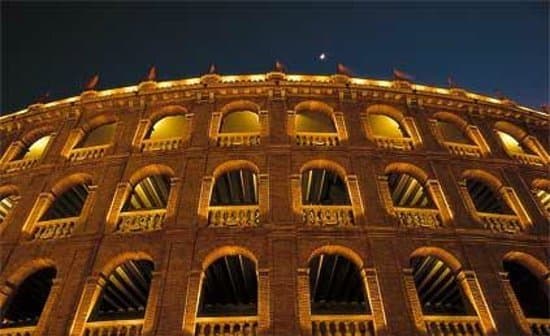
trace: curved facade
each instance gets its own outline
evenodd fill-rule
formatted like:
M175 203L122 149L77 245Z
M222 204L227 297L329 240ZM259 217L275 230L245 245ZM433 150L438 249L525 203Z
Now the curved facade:
M296 75L273 72L263 75L221 76L216 74L168 82L143 82L136 86L102 91L84 91L80 96L30 107L0 118L1 143L0 178L0 336L11 335L168 335L262 335L366 336L375 335L550 335L550 304L549 235L550 199L548 114L519 106L515 102L477 95L458 88L434 88L398 80L384 81L348 77Z

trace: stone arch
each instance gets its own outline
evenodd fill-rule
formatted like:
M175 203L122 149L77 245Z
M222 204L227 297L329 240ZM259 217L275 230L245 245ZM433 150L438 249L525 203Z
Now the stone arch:
M108 261L102 265L98 265L98 266L95 272L104 276L104 277L108 277L118 266L129 260L146 260L152 262L155 269L157 265L156 265L153 257L149 253L142 251L126 251L118 254L108 259Z
M168 105L157 109L152 112L149 119L151 120L152 124L153 124L163 118L169 116L180 115L184 115L188 113L188 109L183 106L179 105Z
M538 259L531 255L523 252L515 251L510 251L503 256L502 260L505 261L515 262L520 264L527 268L532 274L542 281L545 281L550 275L550 269L545 265Z
M517 126L505 121L499 121L494 123L494 128L498 130L509 134L515 138L518 142L522 143L524 139L528 135L524 130Z
M311 160L302 165L300 169L300 174L308 170L313 169L325 169L330 170L336 172L339 176L341 178L345 181L347 181L347 174L345 169L339 164L333 161L324 159L317 159L315 160Z
M50 258L37 258L24 263L23 265L19 266L16 270L6 277L6 283L8 283L16 286L23 282L26 278L35 272L45 268L51 267L55 268L57 273L56 277L60 278L59 274L59 270L54 260Z
M410 260L415 257L423 257L430 256L435 257L439 259L452 269L455 275L458 275L462 270L462 263L452 254L444 249L438 247L430 246L423 246L425 247L420 247L416 249L410 254L409 259Z
M477 169L471 169L463 172L462 175L462 179L466 180L467 179L477 179L482 181L488 185L494 192L499 193L501 188L503 187L503 183L499 179L493 175L485 171Z
M227 172L234 170L243 169L248 169L252 171L256 174L259 174L260 170L256 164L248 160L231 160L223 163L218 166L214 169L213 174L214 179L222 175Z
M52 186L51 191L55 196L59 196L72 187L79 184L84 184L91 185L93 180L92 176L87 173L75 173L64 177L59 180Z
M118 122L119 119L112 113L103 113L92 118L83 124L81 128L86 133L88 133L98 127L107 124L111 123Z
M145 178L149 176L156 175L166 175L170 177L174 177L175 173L173 169L167 165L161 164L152 164L144 166L138 169L130 176L129 181L131 185L135 185Z
M260 106L257 104L249 100L236 100L238 101L233 101L226 104L220 109L221 115L223 116L228 113L233 112L233 111L242 109L243 110L248 110L258 114L260 110Z
M452 113L444 111L440 111L433 114L433 118L439 120L451 123L457 126L460 130L464 132L468 126L469 124L462 118Z
M549 179L541 178L537 178L533 180L531 184L532 187L535 188L546 190L549 192L550 192L550 181Z
M237 245L225 245L227 246L218 247L211 251L204 257L201 265L202 271L206 271L207 268L214 262L220 258L224 256L238 255L242 255L253 261L257 270L258 266L258 259L254 253L249 249L245 247Z
M367 115L372 114L382 114L392 118L401 124L402 123L405 116L399 109L390 105L382 104L374 104L367 107L366 112Z
M425 185L429 178L429 175L422 169L412 164L403 162L395 162L387 165L384 171L384 174L397 173L410 175L415 178L423 185Z
M321 254L337 254L342 256L348 259L354 263L360 271L364 266L363 258L355 251L351 248L341 245L324 245L319 247L314 248L309 255L305 263L304 267L308 267L309 264L313 258Z
M45 126L34 129L24 134L21 138L21 140L24 144L27 147L31 145L37 140L52 133L55 129L51 126Z
M323 113L332 118L334 113L334 109L327 104L321 101L313 100L306 100L308 101L303 101L295 105L294 109L297 115L298 114L302 111L307 110L309 110L318 111Z
M12 184L6 184L8 185L4 185L0 186L0 199L4 198L2 197L13 196L19 196L19 189L16 185Z

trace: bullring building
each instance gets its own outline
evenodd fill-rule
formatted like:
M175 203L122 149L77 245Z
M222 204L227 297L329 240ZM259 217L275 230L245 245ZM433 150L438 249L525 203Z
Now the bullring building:
M550 300L549 237L550 197L549 113L524 107L508 99L482 96L460 88L431 87L400 80L375 80L342 75L294 75L276 71L265 74L225 76L212 73L196 78L160 82L146 81L134 86L103 90L87 90L77 97L30 105L27 109L0 117L0 336L401 336L414 335L445 336L550 335Z

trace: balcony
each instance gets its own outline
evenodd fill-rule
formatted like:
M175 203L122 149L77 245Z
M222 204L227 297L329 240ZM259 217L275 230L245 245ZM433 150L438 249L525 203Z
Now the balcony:
M509 233L516 233L522 231L522 227L519 219L516 215L504 214L489 213L477 212L477 214L482 221L485 228L490 230L494 232Z
M257 316L245 316L241 317L200 317L196 318L196 323L195 336L258 336L258 320Z
M311 315L312 327L312 336L373 336L375 335L372 315Z
M467 157L471 157L478 158L482 157L482 152L479 146L475 145L467 144L452 142L443 142L443 144L451 154Z
M332 133L310 132L300 132L296 134L296 144L300 146L335 146L339 145L339 141L337 133Z
M259 205L248 205L246 206L209 206L208 225L211 227L259 227L260 217Z
M173 137L175 138L155 139L146 139L142 140L140 147L142 152L153 151L166 151L175 150L182 147L184 142L184 139L180 137Z
M159 230L161 229L166 215L166 209L156 209L152 210L143 210L127 212L121 212L118 217L115 232L120 233L145 232Z
M30 159L26 159L11 161L5 164L5 171L9 173L10 172L12 172L24 170L28 169L34 166L38 163L39 159L40 158L28 158Z
M521 153L509 153L510 156L517 161L523 164L527 165L540 166L544 166L544 162L543 161L539 156L531 154Z
M533 336L550 336L550 319L538 318L528 318L526 319Z
M33 336L36 329L36 326L27 326L23 327L17 327L4 329L0 329L0 336Z
M38 222L34 225L32 233L32 239L36 240L39 239L45 240L50 239L54 239L65 238L71 236L77 224L79 217L77 216L75 217L62 218Z
M137 319L135 320L124 320L108 321L90 322L86 323L84 329L83 336L116 336L120 335L127 336L141 336L143 327L143 319Z
M236 146L251 146L260 144L260 134L256 132L252 132L248 133L219 133L217 136L217 145L221 147Z
M74 148L70 151L69 156L69 161L74 162L80 161L91 160L102 158L105 154L106 150L112 145L108 144L104 144L106 145L92 146L93 147Z
M302 211L303 223L309 226L319 226L342 227L351 227L355 225L353 210L351 205L302 205Z
M483 336L484 334L478 316L424 316L424 319L428 335L433 336Z
M410 138L392 138L386 137L374 136L372 139L376 144L379 148L388 149L394 149L408 151L412 151L414 147L413 146L413 140Z
M400 225L409 228L428 228L433 229L438 228L444 226L438 209L409 208L394 207L393 211L398 220Z

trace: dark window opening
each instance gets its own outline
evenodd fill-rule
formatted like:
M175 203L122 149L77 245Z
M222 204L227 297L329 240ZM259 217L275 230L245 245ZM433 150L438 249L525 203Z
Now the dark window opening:
M519 263L508 261L504 261L503 266L509 277L510 283L519 302L525 317L530 318L550 318L550 297L548 292L544 290L544 286L543 282L535 277L529 270Z
M388 184L391 194L392 200L394 205L399 207L418 208L435 208L434 203L422 184L415 178L408 174L391 173L387 175L388 179Z
M165 175L154 175L142 179L133 189L123 208L123 211L145 210L158 209L166 209L168 197L170 190L170 178Z
M326 169L311 169L306 171L302 175L302 204L307 205L351 205L347 188L345 183L337 173Z
M486 213L505 214L514 214L503 199L500 194L494 192L493 189L483 182L478 180L472 179L466 180L466 185L470 196L474 204L477 211Z
M89 190L88 185L84 184L80 184L72 187L55 199L46 212L42 216L40 220L42 221L49 220L72 217L76 217L80 215L83 206L88 196Z
M258 204L258 187L257 176L252 170L245 169L236 170L230 171L216 178L211 198L210 205L214 206L229 205L251 205Z

